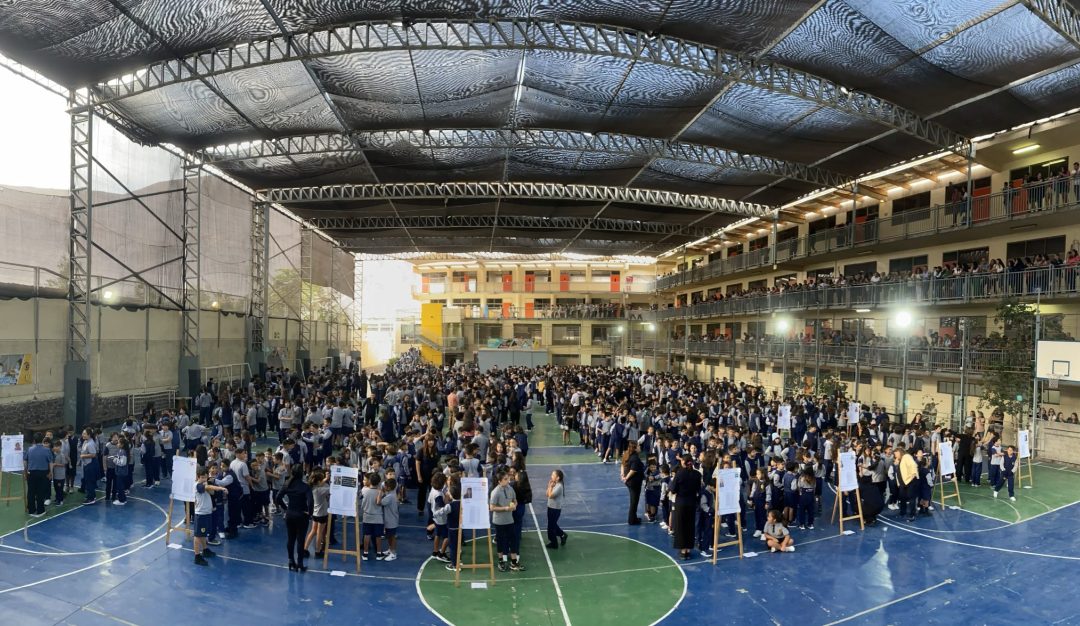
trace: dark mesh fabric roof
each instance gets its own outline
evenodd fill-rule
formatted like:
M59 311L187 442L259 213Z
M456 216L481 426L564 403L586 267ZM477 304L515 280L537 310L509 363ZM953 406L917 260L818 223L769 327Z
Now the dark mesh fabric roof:
M776 207L822 186L841 186L855 176L926 153L958 147L968 138L1071 109L1080 95L1080 19L1066 0L887 0L607 0L603 2L531 0L265 0L21 0L0 9L0 51L70 88L90 88L91 98L155 137L193 151L242 142L228 150L203 153L220 168L256 188L427 182L511 182L618 187L704 195ZM296 204L300 215L330 212L369 215L534 215L621 219L690 226L683 232L579 229L455 231L455 236L408 227L394 233L333 231L341 239L364 240L378 251L455 249L654 253L694 239L700 228L731 223L737 216L611 200L602 203L497 196L489 199L379 200ZM503 141L484 130L551 130L552 141ZM399 133L392 142L371 132L460 131L453 141L433 141L426 132ZM296 151L303 138L328 135L336 139Z

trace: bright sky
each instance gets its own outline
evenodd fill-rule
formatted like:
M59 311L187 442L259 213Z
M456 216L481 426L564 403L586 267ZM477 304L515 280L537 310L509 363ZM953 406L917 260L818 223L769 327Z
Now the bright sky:
M0 112L0 135L3 139L3 147L0 151L0 185L54 189L67 189L69 185L69 124L65 100L4 68L0 68Z

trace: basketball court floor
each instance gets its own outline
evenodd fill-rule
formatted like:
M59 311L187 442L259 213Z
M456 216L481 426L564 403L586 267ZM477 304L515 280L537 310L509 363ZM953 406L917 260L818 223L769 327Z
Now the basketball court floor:
M354 563L332 558L328 571L315 562L306 574L288 572L283 523L242 532L237 540L223 543L207 568L193 566L189 540L173 535L182 548L166 547L167 480L155 489L134 488L126 508L103 503L66 508L23 529L20 503L0 507L0 607L13 624L154 625L209 623L237 613L249 624L437 624L594 625L700 624L704 620L752 624L1080 624L1080 606L1073 579L1080 566L1080 538L1075 521L1080 497L1080 470L1035 465L1034 488L1018 490L1018 502L992 498L988 488L962 488L964 509L936 510L932 518L907 524L886 511L877 527L840 536L836 525L819 519L815 531L792 531L798 548L794 554L770 554L748 535L745 548L758 554L740 560L736 548L723 548L715 566L707 559L675 562L670 538L658 525L626 526L627 497L614 464L604 465L581 447L564 448L550 418L541 418L534 434L528 463L536 497L526 518L522 552L527 572L497 573L495 586L472 585L486 577L482 571L467 573L459 588L440 562L428 559L430 548L420 521L409 506L403 507L397 562L364 562L358 575ZM564 549L545 551L543 484L556 466L566 473L567 494L562 523L570 536ZM823 510L830 511L832 496L827 493Z

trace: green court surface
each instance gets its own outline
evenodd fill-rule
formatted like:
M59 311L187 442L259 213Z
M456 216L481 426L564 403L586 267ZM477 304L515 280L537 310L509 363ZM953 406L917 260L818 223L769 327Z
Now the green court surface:
M31 524L67 511L81 504L83 500L82 494L76 493L66 494L64 506L56 506L52 504L46 507L46 516L39 518L29 517L26 513L26 503L24 493L24 480L20 474L4 473L0 488L0 498L6 498L10 496L18 499L0 501L0 535L6 534L12 531L21 530L25 524Z
M592 450L581 447L578 432L570 433L571 444L567 446L563 442L563 433L558 425L554 414L539 413L533 415L534 429L529 435L530 454L528 458L529 464L558 465L592 463L600 463L599 459Z
M995 500L985 472L982 478L982 486L977 488L961 483L960 487L963 509L972 512L1007 522L1019 522L1074 503L1080 500L1080 470L1040 463L1031 465L1034 479L1032 488L1022 488L1018 485L1015 490L1016 502L1010 502L1006 485ZM935 500L940 502L940 490L934 489ZM948 506L955 505L955 499L945 500ZM1028 484L1025 464L1024 486Z
M570 530L570 538L563 548L548 552L550 567L544 556L543 538L534 530L526 529L522 538L522 562L529 568L524 572L496 572L495 588L473 588L470 582L487 580L491 574L486 570L463 571L461 585L455 589L453 572L446 571L443 562L429 560L421 569L417 587L423 602L446 621L455 624L509 623L523 626L573 623L629 626L654 624L668 614L681 600L685 592L686 579L681 569L669 556L657 549L630 539L604 534ZM488 556L482 542L477 551L482 561ZM471 560L471 551L467 547L463 554L467 563ZM649 593L642 593L643 580L648 582ZM531 519L526 515L526 528Z

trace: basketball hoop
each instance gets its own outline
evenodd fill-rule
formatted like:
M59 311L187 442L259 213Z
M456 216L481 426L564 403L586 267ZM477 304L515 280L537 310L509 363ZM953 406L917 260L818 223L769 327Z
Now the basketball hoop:
M1053 375L1049 375L1047 381L1048 379L1048 390L1059 390L1059 383L1060 377Z

